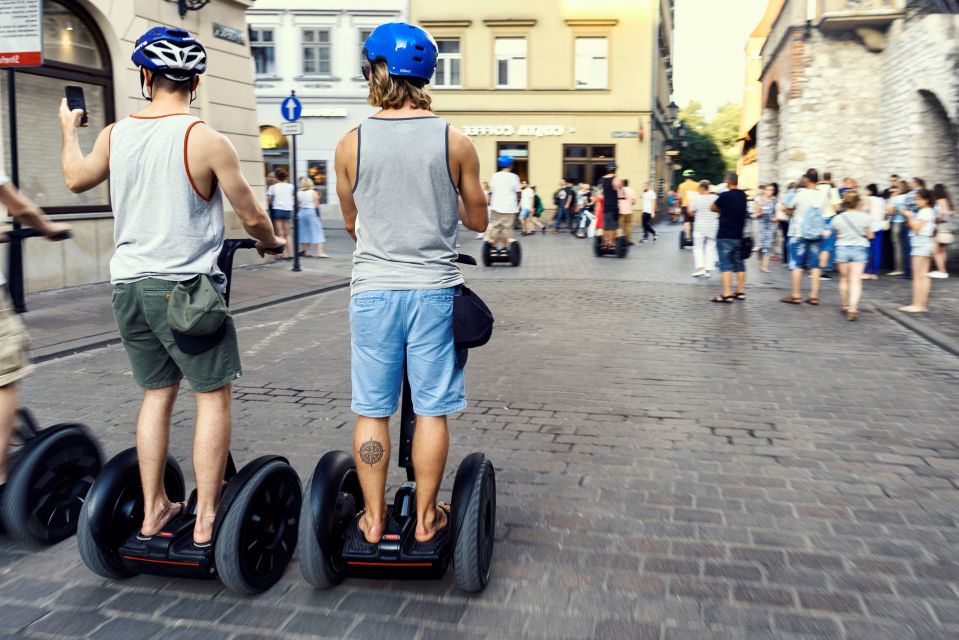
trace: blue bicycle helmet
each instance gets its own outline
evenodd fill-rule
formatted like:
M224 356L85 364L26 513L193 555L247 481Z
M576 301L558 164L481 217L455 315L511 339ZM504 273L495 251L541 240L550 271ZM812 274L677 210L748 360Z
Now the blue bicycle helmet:
M411 78L429 82L435 71L438 52L436 42L428 32L415 25L399 22L381 24L373 31L364 44L363 55L371 64L382 59L386 64L390 75Z
M497 160L497 168L501 169L513 166L514 162L513 157L505 155L500 155Z
M132 57L133 64L160 74L175 82L189 81L194 75L204 74L207 64L207 57L204 47L188 31L161 26L150 29L136 41Z

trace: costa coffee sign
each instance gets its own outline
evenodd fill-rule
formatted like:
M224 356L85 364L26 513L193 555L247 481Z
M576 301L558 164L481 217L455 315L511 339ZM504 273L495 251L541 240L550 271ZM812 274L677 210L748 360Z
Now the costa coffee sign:
M529 137L563 136L567 131L574 133L574 129L568 129L562 125L548 124L526 124L517 126L509 125L469 125L462 127L463 133L469 136L491 136L506 137L510 136Z

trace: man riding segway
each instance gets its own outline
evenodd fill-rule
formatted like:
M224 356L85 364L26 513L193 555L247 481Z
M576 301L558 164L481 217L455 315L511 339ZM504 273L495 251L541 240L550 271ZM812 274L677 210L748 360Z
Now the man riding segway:
M520 179L512 170L514 162L512 157L503 155L497 158L498 171L492 175L489 182L490 188L490 196L489 201L492 219L486 240L482 248L483 265L488 266L495 262L508 262L513 266L518 266L521 260L520 247L509 235L515 217L520 211L519 205L522 192Z

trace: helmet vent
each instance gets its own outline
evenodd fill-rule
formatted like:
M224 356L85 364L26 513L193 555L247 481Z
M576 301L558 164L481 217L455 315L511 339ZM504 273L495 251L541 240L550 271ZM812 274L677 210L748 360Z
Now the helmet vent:
M422 57L418 56L414 56L413 55L412 60L416 62L421 62L423 61Z
M419 51L425 51L424 47L420 45L415 45L414 48Z

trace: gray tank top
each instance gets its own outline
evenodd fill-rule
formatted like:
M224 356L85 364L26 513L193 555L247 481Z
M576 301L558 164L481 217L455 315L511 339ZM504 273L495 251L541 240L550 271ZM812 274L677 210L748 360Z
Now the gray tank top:
M115 221L115 252L110 263L112 284L129 283L149 278L181 282L200 274L208 274L222 291L227 280L217 266L217 258L224 241L224 216L220 189L215 184L213 194L200 194L195 187L186 163L186 145L190 129L201 121L192 115L183 114L154 118L129 117L115 123L110 136L110 192Z
M368 118L358 129L357 177L353 195L358 211L356 226L357 245L354 252L351 294L372 290L406 290L445 288L462 284L464 280L454 261L457 256L455 246L458 218L458 193L453 183L448 163L448 123L437 116L401 119Z

